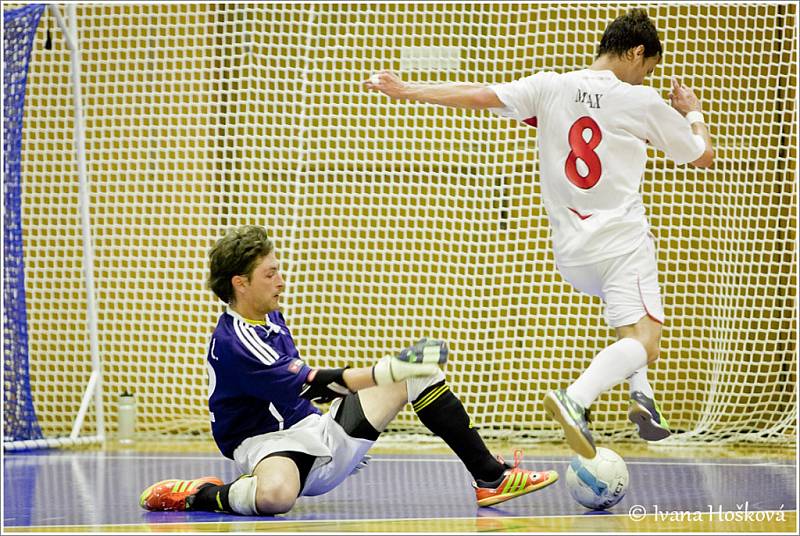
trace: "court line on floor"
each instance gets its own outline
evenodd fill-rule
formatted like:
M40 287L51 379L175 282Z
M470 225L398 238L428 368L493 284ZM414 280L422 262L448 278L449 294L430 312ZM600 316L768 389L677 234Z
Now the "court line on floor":
M132 456L106 455L74 454L60 454L55 456L31 455L14 454L10 456L5 456L4 462L8 464L15 459L45 459L50 462L61 460L65 461L77 458L82 459L137 460L178 460L207 461L231 461L226 458L219 456L144 456L140 455ZM741 463L690 461L681 461L675 458L666 458L662 460L643 461L625 460L627 465L670 465L703 466L754 467L796 467L796 463L777 463L773 462ZM383 463L389 462L406 463L410 462L433 463L461 463L460 459L451 457L443 458L424 457L416 458L385 458L380 455L374 455L370 463L378 462ZM569 463L569 459L540 459L530 458L524 460L525 464Z
M234 523L238 524L257 523L281 524L286 523L356 523L408 521L413 522L436 520L459 521L471 521L479 519L504 519L523 520L571 518L586 519L594 515L599 519L622 518L631 518L630 513L616 513L608 512L600 515L588 513L578 514L560 514L533 516L516 516L512 515L443 517L378 518L338 519L305 519L275 518L251 516L239 516L230 513L231 521L199 521L183 519L174 523L166 522L146 522L117 524L111 523L103 525L112 527L121 527L151 525L172 525L176 523L203 525L204 524L223 524ZM15 526L4 525L6 529L12 528L54 528L65 527L74 528L97 527L102 525L84 524L77 524L73 525L55 525L39 526L35 525ZM796 512L795 508L780 510L770 509L768 510L754 510L750 512L769 513L781 513ZM722 513L743 512L739 510L723 510ZM715 511L710 514L715 515L719 513ZM651 513L647 516L657 516Z
M631 461L625 460L627 465L681 465L706 466L710 465L717 466L768 467L796 467L796 464L781 464L770 462L748 463L703 462L699 461L684 462L678 461L674 458L665 458L666 461L659 460L647 461ZM532 463L543 464L556 462L563 463L568 463L569 459L564 460L542 459L532 459L524 459L525 464ZM420 461L419 459L413 458L397 458L393 459L379 458L374 457L371 461L388 462L403 462ZM459 459L451 459L429 460L438 462L447 461L455 463L461 463Z

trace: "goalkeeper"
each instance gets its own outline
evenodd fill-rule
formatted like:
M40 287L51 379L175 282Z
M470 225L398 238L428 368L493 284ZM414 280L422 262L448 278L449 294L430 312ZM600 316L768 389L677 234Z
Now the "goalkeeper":
M647 158L647 144L656 147L677 163L703 168L713 165L713 145L696 95L674 78L669 106L654 89L642 85L661 60L662 46L655 27L643 9L633 9L613 21L604 32L594 62L587 68L565 73L542 71L510 83L487 86L476 84L409 84L388 71L373 75L365 88L383 93L389 97L460 108L483 109L537 128L542 199L549 217L555 262L563 278L578 290L603 299L607 324L616 330L618 340L598 353L585 371L567 388L549 392L545 398L545 411L562 425L569 445L583 457L594 458L596 449L588 424L589 407L604 392L627 378L630 382L630 408L628 414L643 439L653 441L665 439L671 432L659 409L647 377L647 366L657 359L664 318L653 237L650 232L640 188Z
M519 468L519 455L511 467L489 453L458 398L449 390L440 366L446 362L448 350L442 341L423 339L395 356L386 356L369 368L313 369L302 360L279 308L285 287L273 246L262 226L245 226L229 231L211 248L209 288L229 306L221 316L210 342L207 358L210 418L213 436L223 456L233 459L242 476L227 484L212 476L189 480L168 479L149 486L140 496L140 505L149 510L181 510L217 511L249 515L268 515L289 512L299 495L312 496L329 492L366 464L368 450L393 418L410 401L423 424L451 447L472 475L478 505L488 506L546 487L558 479L556 471L532 471ZM330 410L323 415L311 402L331 402Z

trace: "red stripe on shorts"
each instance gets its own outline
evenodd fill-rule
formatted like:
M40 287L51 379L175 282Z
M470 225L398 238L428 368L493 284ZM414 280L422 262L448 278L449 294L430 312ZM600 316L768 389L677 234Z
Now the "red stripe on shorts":
M642 303L645 309L647 316L658 323L663 325L664 321L663 319L656 318L649 310L647 307L647 304L644 298L641 287L639 275L637 273L637 285Z

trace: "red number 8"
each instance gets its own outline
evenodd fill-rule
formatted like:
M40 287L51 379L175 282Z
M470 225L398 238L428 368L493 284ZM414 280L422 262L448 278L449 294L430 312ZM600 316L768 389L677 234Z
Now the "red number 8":
M582 189L590 189L599 181L602 171L602 167L599 157L593 150L601 143L602 135L599 125L590 117L585 116L578 119L572 126L569 131L568 137L571 150L565 164L565 172L567 177L573 184ZM588 167L588 173L585 177L579 173L576 163L579 157ZM588 128L591 132L591 136L588 142L583 139L583 131Z

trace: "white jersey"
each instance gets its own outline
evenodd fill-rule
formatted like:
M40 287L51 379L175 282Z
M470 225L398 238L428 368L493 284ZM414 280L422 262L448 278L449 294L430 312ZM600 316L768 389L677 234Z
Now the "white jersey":
M490 86L505 106L491 111L501 116L513 118L537 127L542 197L550 222L555 260L561 266L574 266L591 264L630 252L640 245L649 232L640 189L646 162L646 147L648 143L663 151L676 163L683 164L698 159L704 151L703 145L696 140L688 123L651 88L623 83L610 70L598 71L586 69L563 74L542 72L510 83Z

